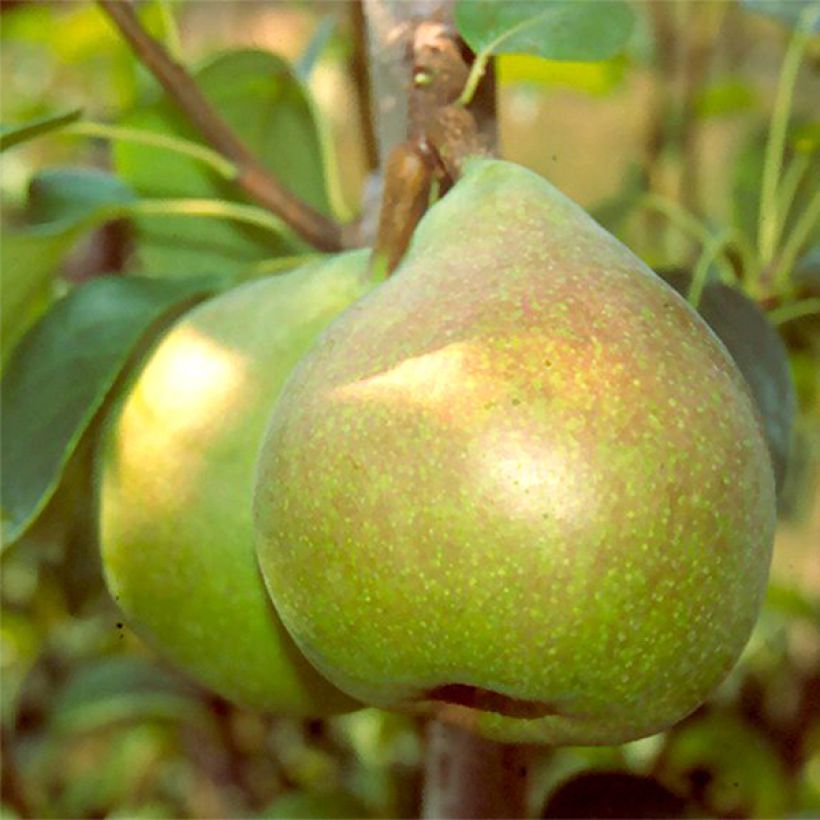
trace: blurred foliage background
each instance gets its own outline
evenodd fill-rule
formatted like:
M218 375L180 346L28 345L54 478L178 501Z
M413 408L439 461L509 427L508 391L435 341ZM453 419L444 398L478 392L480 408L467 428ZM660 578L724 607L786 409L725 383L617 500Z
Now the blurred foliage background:
M638 24L628 51L604 64L558 63L527 56L502 57L498 62L501 154L547 176L586 207L657 270L722 278L752 297L776 325L797 387L798 414L789 456L767 606L740 664L710 702L669 732L617 748L534 749L532 808L534 816L708 816L728 817L820 816L820 229L818 219L820 44L816 37L805 42L792 93L784 103L783 62L795 51L790 4L731 1L636 4ZM417 817L424 735L414 719L370 709L322 722L266 717L234 706L185 679L126 627L104 588L96 543L89 443L82 443L73 454L58 490L28 530L5 551L2 568L2 812L4 817ZM192 68L206 63L217 96L221 62L237 49L264 49L293 65L317 123L315 156L321 155L314 197L316 204L344 219L356 214L369 170L355 68L353 17L349 3L319 2L144 2L142 21ZM85 120L181 133L152 79L92 2L3 2L1 122L9 125L80 107ZM275 252L251 231L225 230L212 249L169 255L158 225L145 216L69 234L46 258L23 257L43 271L38 299L29 298L4 332L4 362L11 347L54 300L99 273L123 269L196 271L237 278L276 269L277 259L304 251L284 238ZM202 182L172 156L83 131L59 130L2 154L2 217L7 234L43 222L36 210L62 207L58 201L66 168L113 170L138 190L160 197L203 196ZM789 180L779 254L757 236L766 146L773 128L784 131L783 180ZM267 129L305 115L298 101L270 107L255 123L259 150L271 152L273 165L284 148ZM225 105L235 104L238 118L256 106L254 91L230 86ZM317 164L305 153L303 177Z

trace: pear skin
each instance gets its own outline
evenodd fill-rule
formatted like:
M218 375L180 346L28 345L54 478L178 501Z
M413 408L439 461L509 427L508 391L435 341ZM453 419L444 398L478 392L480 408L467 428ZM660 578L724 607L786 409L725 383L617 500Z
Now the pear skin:
M615 744L648 735L679 721L708 697L738 659L758 615L767 580L775 519L773 476L762 430L744 381L721 343L685 301L583 211L543 179L520 167L499 160L472 160L463 179L423 218L405 260L392 277L338 318L293 373L276 406L261 450L255 505L259 561L281 618L306 656L341 689L376 706L420 710L502 740L573 744Z
M298 651L276 615L259 573L254 552L251 510L256 456L270 410L288 373L330 320L373 285L367 279L367 252L356 251L276 276L241 285L191 310L155 345L107 427L103 443L100 487L102 557L109 590L132 625L148 642L198 681L227 698L253 708L286 715L322 715L355 709L359 705L323 680Z

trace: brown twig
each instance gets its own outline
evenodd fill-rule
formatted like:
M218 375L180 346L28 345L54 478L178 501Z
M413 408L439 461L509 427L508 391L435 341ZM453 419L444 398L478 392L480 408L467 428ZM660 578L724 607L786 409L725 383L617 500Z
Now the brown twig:
M528 776L528 748L522 745L502 744L473 735L463 729L437 721L432 721L428 724L422 816L426 818L520 818L526 816L526 795Z
M351 26L353 37L353 51L350 61L351 70L354 80L360 115L360 121L368 171L371 172L378 168L379 160L377 141L371 109L372 93L371 80L368 65L366 22L361 0L349 0Z
M231 128L213 108L188 72L172 58L161 44L147 33L140 23L130 0L97 0L100 6L112 20L139 59L152 73L178 107L213 147L237 166L236 181L252 199L278 216L315 248L325 251L339 250L343 246L341 226L314 209L282 186L250 151Z

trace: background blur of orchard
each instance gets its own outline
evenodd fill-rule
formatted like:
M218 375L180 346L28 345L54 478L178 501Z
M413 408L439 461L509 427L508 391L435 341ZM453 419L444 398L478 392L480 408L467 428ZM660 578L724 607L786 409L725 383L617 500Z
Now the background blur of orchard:
M235 707L186 680L129 631L102 585L86 452L80 447L47 514L4 554L2 569L2 816L62 817L418 816L422 736L413 718L369 709L323 722L273 718ZM538 171L586 207L656 270L692 269L709 264L709 243L736 228L755 254L763 159L783 63L794 31L781 20L731 1L636 4L638 23L626 54L599 64L559 63L521 55L497 61L501 155ZM535 750L533 811L587 817L583 801L604 787L588 783L581 796L540 807L558 785L585 771L618 771L641 775L605 797L624 816L651 816L663 811L727 817L820 816L820 314L820 230L815 219L791 280L805 309L790 310L779 289L787 285L758 264L740 285L768 311L787 345L800 403L766 608L741 662L710 702L672 731L618 748ZM291 62L315 100L338 184L334 205L342 217L357 213L369 170L351 2L147 1L141 6L143 22L192 68L234 48L270 50ZM161 128L149 105L160 93L94 3L59 1L2 3L2 123L18 123L77 106L95 123L139 122ZM56 167L113 168L109 140L57 131L2 154L3 231L38 221L28 197L32 176ZM778 116L787 129L785 168L804 167L794 197L794 215L810 212L820 161L820 37L808 43L789 107ZM128 223L119 222L82 237L67 256L37 262L57 266L56 295L87 278L121 268L130 251ZM162 195L185 197L159 166L133 168L132 185L154 173ZM680 798L679 804L658 803L658 782ZM254 107L277 116L274 95Z

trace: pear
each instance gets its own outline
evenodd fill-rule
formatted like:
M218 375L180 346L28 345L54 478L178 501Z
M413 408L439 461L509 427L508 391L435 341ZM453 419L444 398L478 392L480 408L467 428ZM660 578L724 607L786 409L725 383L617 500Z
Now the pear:
M366 252L352 252L275 277L249 282L206 302L187 313L153 349L107 428L103 444L100 484L101 547L106 579L113 597L141 635L195 679L229 699L254 708L287 715L319 715L354 709L358 706L320 677L301 655L276 616L259 573L254 552L251 510L256 456L271 406L290 370L332 318L369 288Z
M684 717L708 697L735 663L754 625L765 589L775 520L773 476L764 438L747 387L724 347L687 303L581 209L539 176L505 161L474 159L461 180L421 221L406 258L392 277L338 318L293 372L274 409L260 454L254 507L260 565L280 616L302 651L325 676L352 696L381 707L419 710L500 740L574 744L615 744L658 732Z

